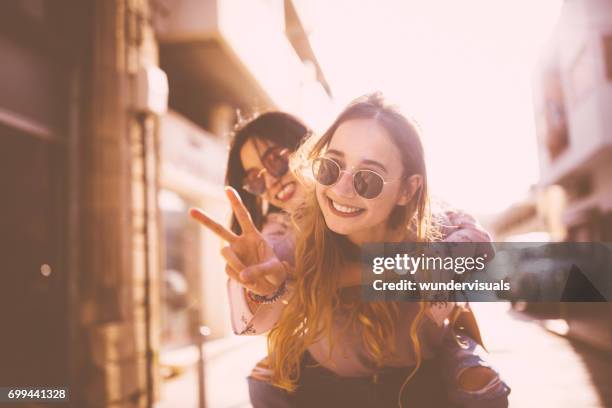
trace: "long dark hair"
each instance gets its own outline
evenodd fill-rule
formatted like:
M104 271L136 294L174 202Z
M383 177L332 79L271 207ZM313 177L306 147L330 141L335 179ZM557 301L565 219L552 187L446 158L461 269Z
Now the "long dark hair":
M298 118L288 113L277 111L269 111L258 115L251 119L237 125L230 147L226 177L226 184L234 188L239 194L246 208L249 212L257 228L262 229L264 217L261 198L254 195L243 189L245 170L241 162L240 151L247 141L252 138L271 142L282 147L288 148L293 153L312 131ZM236 218L232 215L231 230L238 234L242 232ZM267 212L280 211L277 207L270 205Z

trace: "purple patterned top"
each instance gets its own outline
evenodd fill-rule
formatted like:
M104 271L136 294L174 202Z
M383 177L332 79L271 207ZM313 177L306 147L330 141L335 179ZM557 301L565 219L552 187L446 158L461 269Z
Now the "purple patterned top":
M338 330L332 337L334 341L331 358L328 358L330 347L326 336L308 349L312 356L323 366L341 376L363 376L372 374L377 370L374 364L369 358L361 340L360 327L352 327L342 333ZM286 295L277 303L259 305L254 312L250 310L243 287L236 281L228 279L228 287L233 332L238 335L254 335L263 334L270 330L278 320L290 294ZM491 237L478 223L475 218L462 212L446 211L439 216L441 220L440 230L444 242L491 242ZM442 340L445 330L445 321L454 307L452 302L440 303L433 303L427 311L428 319L424 319L418 331L423 357L428 358L433 357ZM384 362L388 366L411 366L415 364L415 358L409 334L411 324L419 310L419 302L399 302L399 317L396 328L395 348L397 355L393 361ZM262 232L280 258L293 260L294 236L288 215L275 214L268 218ZM340 301L353 301L361 295L360 287L353 286L340 289ZM335 312L332 333L343 325L348 316L341 308ZM488 252L494 253L490 245Z

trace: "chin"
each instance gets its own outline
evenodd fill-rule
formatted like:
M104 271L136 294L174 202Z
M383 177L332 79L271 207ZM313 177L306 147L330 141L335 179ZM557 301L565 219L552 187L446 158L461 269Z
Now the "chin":
M342 219L338 219L335 215L331 214L326 210L323 215L327 226L330 230L338 234L343 235L348 235L353 232L354 232L356 228L354 224L348 224L346 220Z
M328 227L332 232L342 235L346 235L347 233L345 228L342 228L342 226L339 227L334 224L336 223L331 222L331 223L326 221L326 223Z
M304 201L305 197L303 194L298 193L289 201L288 206L291 210L294 210Z
M270 201L270 205L271 204L280 209L287 212L291 209L290 208L287 204L287 203L276 201L278 200L273 200L275 201Z

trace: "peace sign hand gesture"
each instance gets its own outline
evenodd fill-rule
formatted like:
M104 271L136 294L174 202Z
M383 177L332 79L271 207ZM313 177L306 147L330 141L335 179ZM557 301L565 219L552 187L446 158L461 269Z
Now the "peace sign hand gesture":
M238 194L232 187L226 187L225 191L237 220L241 227L242 235L237 235L212 219L201 210L194 208L190 210L190 216L195 219L229 244L220 251L227 263L226 272L229 277L237 281L245 288L258 295L269 296L275 293L287 278L288 263L279 261L271 247L254 225L250 215L240 199Z

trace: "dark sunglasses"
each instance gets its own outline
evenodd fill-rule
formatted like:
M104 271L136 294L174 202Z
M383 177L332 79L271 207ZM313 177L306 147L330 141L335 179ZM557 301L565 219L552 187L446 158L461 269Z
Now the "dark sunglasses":
M346 172L352 175L353 186L358 195L366 199L373 199L379 196L383 189L385 184L401 179L385 181L381 175L372 170L362 169L352 172L342 169L338 162L332 159L323 157L319 157L313 161L312 170L315 180L322 185L327 186L331 186L337 183L340 179L341 173Z
M277 146L268 149L262 156L260 159L264 167L263 169L250 169L245 175L243 189L254 195L262 195L266 190L266 186L264 174L266 172L274 178L279 178L285 175L289 169L289 149L283 147Z

